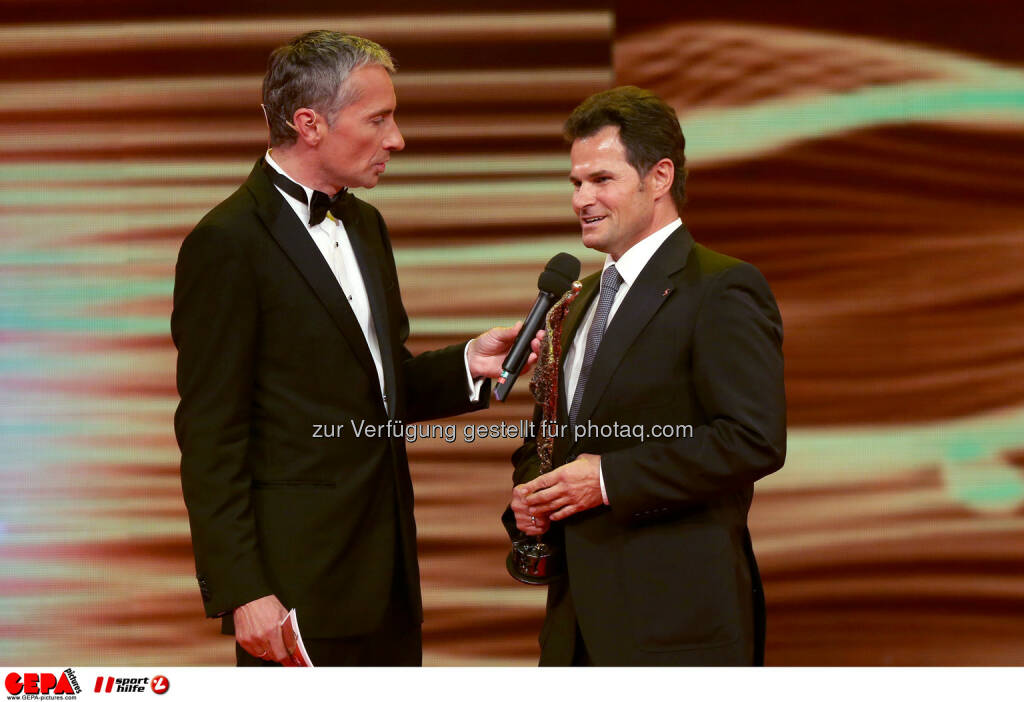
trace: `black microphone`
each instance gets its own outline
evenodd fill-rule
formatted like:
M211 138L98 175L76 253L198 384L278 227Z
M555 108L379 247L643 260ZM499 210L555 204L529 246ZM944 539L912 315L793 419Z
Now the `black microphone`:
M576 257L564 252L556 255L549 261L538 279L539 294L510 350L502 363L502 372L496 382L494 397L500 401L505 401L531 352L531 342L538 330L542 328L549 310L571 287L573 282L579 277L581 266L580 262Z

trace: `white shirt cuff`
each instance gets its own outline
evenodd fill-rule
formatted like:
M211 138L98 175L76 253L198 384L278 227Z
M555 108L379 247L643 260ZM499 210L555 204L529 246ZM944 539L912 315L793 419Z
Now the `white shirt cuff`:
M600 458L599 460L599 472L600 486L602 497L603 503L606 505L610 505L608 497L606 490L605 483L603 475L603 469L601 465Z
M480 393L484 379L474 379L470 373L468 353L471 341L466 344L464 351L464 358L467 382L469 391L469 399L472 403L480 400Z

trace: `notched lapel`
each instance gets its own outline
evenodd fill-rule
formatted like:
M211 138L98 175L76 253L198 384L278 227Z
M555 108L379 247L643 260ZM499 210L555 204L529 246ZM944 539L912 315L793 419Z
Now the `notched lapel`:
M667 299L662 293L664 289L672 287L671 281L659 273L655 276L645 276L645 270L630 289L605 332L589 375L577 418L577 423L583 424L590 418L601 399L612 376L636 338Z
M625 354L664 303L670 298L676 286L671 277L685 266L694 241L684 226L680 226L659 248L634 282L619 307L605 332L589 375L577 418L577 423L584 423L591 417L602 398L614 373L622 362Z
M248 184L258 203L258 215L273 237L312 289L342 333L360 363L371 377L376 378L377 372L360 326L336 278L306 229L263 172L260 161L250 176Z

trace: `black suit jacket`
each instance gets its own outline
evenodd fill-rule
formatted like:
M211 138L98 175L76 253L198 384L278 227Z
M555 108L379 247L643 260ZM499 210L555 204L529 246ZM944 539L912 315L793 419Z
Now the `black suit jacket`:
M597 434L574 442L572 432L555 443L553 466L562 465L584 452L600 455L609 504L574 516L552 527L549 538L564 542L568 576L549 586L548 611L541 634L542 664L565 665L571 663L577 622L592 659L597 665L750 665L763 657L763 597L746 523L755 481L781 467L786 453L781 318L768 284L755 267L695 244L684 226L667 238L635 281L606 330L586 386L577 421L580 426L631 426L605 438ZM563 350L567 351L587 308L598 292L599 275L588 277L564 324ZM513 457L516 484L537 476L536 445L530 440ZM692 425L692 436L679 428L680 439L651 436L656 427ZM564 372L560 401L560 421L566 423ZM643 427L644 440L634 435Z
M404 346L409 332L387 230L375 208L354 198L343 220L363 275L380 346L389 409L382 400L377 374L365 338L334 276L307 231L258 163L245 183L199 223L182 245L176 269L172 334L178 350L178 387L181 399L175 418L184 497L188 509L199 583L207 614L215 617L265 595L276 593L286 608L296 607L302 632L311 637L353 636L370 631L381 621L393 592L406 601L414 617L421 619L412 488L401 430L395 438L356 437L351 422L377 426L440 417L486 406L487 387L479 403L468 402L462 345L412 357ZM224 616L224 631L232 632L232 617ZM400 583L392 583L396 567L401 567Z

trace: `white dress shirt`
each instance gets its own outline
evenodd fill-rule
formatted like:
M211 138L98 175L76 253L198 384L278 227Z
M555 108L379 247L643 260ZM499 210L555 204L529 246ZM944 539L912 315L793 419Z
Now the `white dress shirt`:
M607 321L609 325L628 292L646 265L672 232L682 224L681 219L677 218L669 224L646 237L628 250L616 262L610 255L606 256L603 270L614 264L622 281L616 293ZM566 406L571 408L582 368L588 334L596 312L600 291L594 297L583 321L580 325L565 358L563 365L566 391ZM599 472L602 496L604 504L609 504L603 477L603 472Z
M264 158L270 167L298 184L306 194L306 202L297 199L282 189L278 188L308 232L334 274L353 311L362 331L375 366L382 398L388 406L379 341L370 309L370 303L360 269L347 232L342 222L336 219L329 213L319 225L309 226L309 203L314 190L298 182L283 170L268 151ZM469 370L468 342L463 352L471 401L478 401L482 380L473 380Z
M381 395L387 405L388 400L385 389L381 352L365 286L348 234L342 222L328 214L320 224L309 226L309 202L314 190L296 181L306 194L306 202L300 201L282 189L278 188L307 230L332 271L347 299L363 333L376 369ZM273 169L294 181L274 160L268 150L265 160Z

